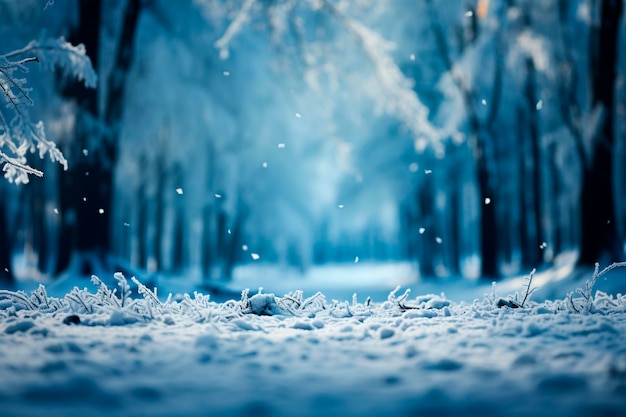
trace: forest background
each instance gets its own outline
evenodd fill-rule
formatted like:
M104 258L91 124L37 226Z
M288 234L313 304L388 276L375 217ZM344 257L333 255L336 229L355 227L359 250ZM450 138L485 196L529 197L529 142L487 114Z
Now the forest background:
M623 0L458 0L389 1L201 0L174 2L162 0L16 1L0 0L0 52L5 59L34 39L65 39L74 45L83 44L97 75L96 89L34 61L23 64L33 106L27 109L31 120L43 120L48 136L66 156L67 166L30 155L27 164L45 174L43 178L29 175L27 184L0 183L0 280L2 287L14 287L18 279L50 280L65 273L87 275L105 270L193 276L205 284L231 278L237 266L257 262L304 273L317 265L363 262L411 262L423 278L458 276L493 279L567 261L587 265L623 260L626 234L626 57ZM6 140L15 116L3 106L2 151L10 155Z

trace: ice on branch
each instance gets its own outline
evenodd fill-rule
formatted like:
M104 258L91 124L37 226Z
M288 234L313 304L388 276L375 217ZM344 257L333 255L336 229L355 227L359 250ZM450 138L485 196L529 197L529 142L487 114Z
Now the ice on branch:
M65 76L78 79L88 87L96 87L97 77L83 45L73 46L62 38L56 39L49 39L32 41L23 48L0 56L0 87L7 106L0 107L0 161L6 179L11 182L20 183L27 183L30 175L43 176L42 172L28 165L26 154L38 152L41 159L48 155L53 162L58 162L67 170L67 162L61 152L52 141L48 140L42 122L31 122L27 108L35 104L29 95L31 89L26 86L27 80L23 76L29 73L28 63L39 63L48 69L59 69Z

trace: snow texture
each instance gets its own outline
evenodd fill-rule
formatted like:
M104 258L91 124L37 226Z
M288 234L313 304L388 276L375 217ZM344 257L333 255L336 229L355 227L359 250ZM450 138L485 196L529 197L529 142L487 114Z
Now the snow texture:
M259 291L255 294L244 291L240 299L217 303L202 294L169 297L164 301L134 278L131 283L121 274L114 275L118 288L111 290L97 276L92 279L95 290L75 288L62 298L49 297L43 285L30 294L0 290L0 408L4 417L44 415L67 416L213 416L254 415L293 416L463 415L552 416L626 415L626 296L597 292L590 298L594 280L576 296L570 294L562 300L537 303L527 298L522 308L497 307L496 289L473 303L456 303L441 295L429 294L410 299L408 290L398 297L399 288L391 292L385 302L374 304L371 300L329 301L320 292L306 298L300 290L281 297Z

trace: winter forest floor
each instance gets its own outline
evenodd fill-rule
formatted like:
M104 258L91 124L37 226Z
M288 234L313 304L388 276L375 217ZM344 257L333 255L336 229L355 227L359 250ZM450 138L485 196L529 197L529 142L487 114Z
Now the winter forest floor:
M131 282L117 274L114 287L96 281L55 298L42 288L30 294L0 290L0 408L2 417L47 415L54 416L371 416L463 415L550 416L626 416L626 296L614 289L624 287L624 267L599 277L588 292L584 282L593 277L553 270L536 275L533 285L542 286L522 308L498 307L498 302L516 300L502 295L518 292L517 303L522 301L525 279L500 283L494 288L476 285L461 298L458 282L417 285L409 295L402 290L390 293L385 299L371 301L362 296L337 300L320 294L296 291L280 296L254 290L230 301L216 302L199 293L167 299L156 298L151 290L140 285L140 296L129 293ZM544 299L547 287L565 290L559 298ZM480 290L483 296L467 300ZM583 290L568 297L578 287Z

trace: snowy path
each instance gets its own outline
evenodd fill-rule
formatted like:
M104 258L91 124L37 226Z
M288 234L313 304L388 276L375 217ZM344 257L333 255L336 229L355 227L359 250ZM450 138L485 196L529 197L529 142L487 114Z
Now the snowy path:
M443 302L435 297L429 307L403 311L389 302L374 305L339 303L307 315L258 316L253 314L226 314L239 306L234 301L228 306L200 300L196 314L151 313L156 317L145 323L127 323L129 317L109 309L81 315L81 325L62 324L72 311L45 312L7 308L0 310L0 412L3 417L48 415L55 416L366 416L467 415L546 416L626 416L626 312L623 307L591 314L560 311L552 304L537 304L527 309L496 308L487 300L469 305Z

